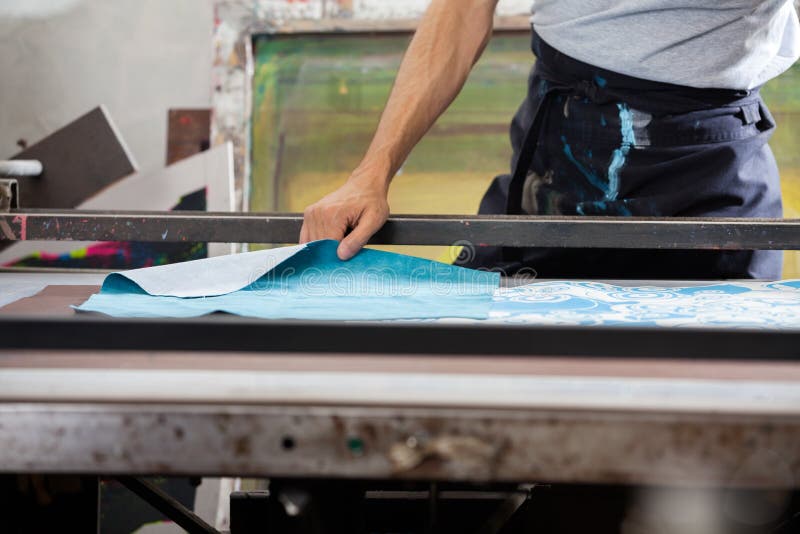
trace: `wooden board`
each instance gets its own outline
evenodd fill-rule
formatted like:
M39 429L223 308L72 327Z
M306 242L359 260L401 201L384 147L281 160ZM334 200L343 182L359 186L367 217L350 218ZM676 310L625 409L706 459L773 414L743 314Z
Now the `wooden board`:
M24 178L19 180L20 206L27 208L75 208L92 195L120 179L136 172L138 167L105 109L101 106L91 111L32 146L15 155L12 159L32 159L41 161L44 167L44 173L38 178Z
M42 291L30 297L21 299L0 308L0 316L37 316L60 317L73 315L77 313L70 307L74 305L80 305L93 294L99 292L100 287L92 285L71 285L57 286L46 286Z

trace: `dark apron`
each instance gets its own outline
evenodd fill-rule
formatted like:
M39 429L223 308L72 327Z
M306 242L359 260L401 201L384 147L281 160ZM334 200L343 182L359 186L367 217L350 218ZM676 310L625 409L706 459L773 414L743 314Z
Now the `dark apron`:
M529 79L529 94L511 123L513 175L497 176L482 200L480 214L588 215L704 217L782 217L778 168L767 142L776 126L757 90L746 91L691 88L643 80L607 71L572 59L549 46L533 32L532 49L538 59ZM781 277L782 255L781 251L710 251L524 248L477 247L456 263L475 268L501 269L509 275L524 269L534 271L541 278L588 278L695 279L748 278L777 279Z

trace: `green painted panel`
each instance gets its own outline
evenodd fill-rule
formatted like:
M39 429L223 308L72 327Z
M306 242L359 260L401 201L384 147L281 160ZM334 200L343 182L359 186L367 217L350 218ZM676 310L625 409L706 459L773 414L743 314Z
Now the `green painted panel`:
M765 85L762 90L763 98L773 114L778 126L774 135L770 142L780 170L784 205L784 216L788 218L800 218L800 152L798 148L800 144L800 64L797 64L788 71ZM785 257L783 274L785 278L800 278L800 252L786 252Z

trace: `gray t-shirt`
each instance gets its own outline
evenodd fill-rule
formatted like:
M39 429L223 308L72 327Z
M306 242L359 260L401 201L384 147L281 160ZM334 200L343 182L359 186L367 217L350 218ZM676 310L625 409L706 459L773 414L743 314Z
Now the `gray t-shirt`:
M619 73L644 79L702 88L750 89L760 85L788 69L800 56L800 26L792 0L534 0L532 22L535 29L546 42L560 51L578 60Z

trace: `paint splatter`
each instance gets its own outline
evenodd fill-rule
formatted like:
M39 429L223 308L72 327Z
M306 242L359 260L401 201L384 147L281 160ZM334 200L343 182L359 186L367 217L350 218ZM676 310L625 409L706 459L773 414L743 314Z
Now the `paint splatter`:
M614 150L608 172L608 187L606 199L611 200L616 200L618 195L620 180L619 174L625 163L630 150L635 144L635 138L633 126L633 114L627 104L623 103L618 103L620 122L620 127L622 139L620 148Z
M607 213L613 209L616 215L631 215L630 211L626 206L626 200L618 201L620 185L620 173L626 162L630 151L636 142L633 124L633 113L626 103L617 104L619 112L621 141L620 146L612 152L607 172L607 180L604 180L593 171L580 162L574 155L565 135L561 137L564 155L586 179L593 186L603 194L603 200L581 202L576 205L576 211L580 216L589 213ZM587 148L586 153L588 159L592 158L592 150ZM601 121L605 122L605 118L601 116Z
M607 192L607 185L595 173L588 169L576 159L569 144L568 144L565 136L561 137L563 145L563 151L568 160L583 174L587 181L602 192Z
M73 250L63 254L55 254L44 252L35 252L23 258L10 262L4 266L23 267L88 268L114 269L135 268L185 261L207 257L207 247L205 243L149 243L108 241ZM206 209L206 199L205 188L184 196L173 209L177 211L183 210L202 211ZM162 234L163 240L168 235Z

